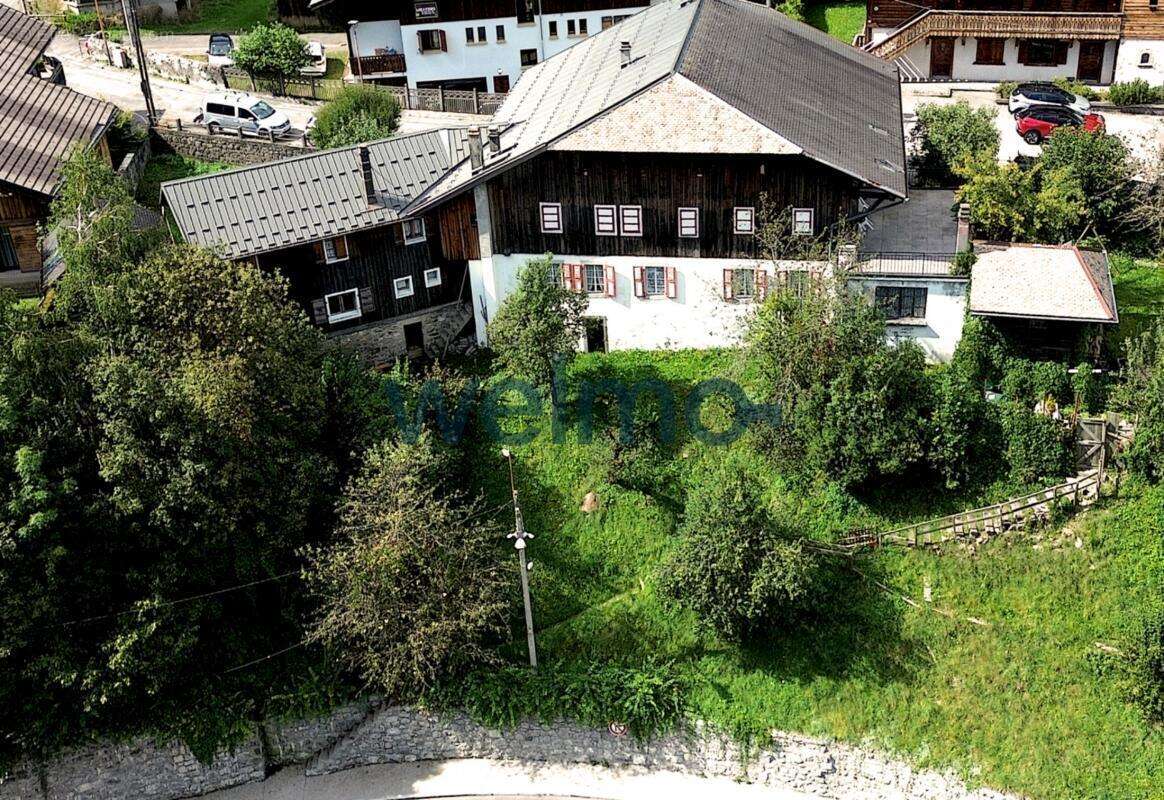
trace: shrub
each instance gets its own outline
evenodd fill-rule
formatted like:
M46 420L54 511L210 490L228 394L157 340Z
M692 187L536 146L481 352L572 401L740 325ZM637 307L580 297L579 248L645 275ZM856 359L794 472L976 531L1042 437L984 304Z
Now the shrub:
M951 274L956 276L967 277L971 275L973 266L977 260L976 254L971 250L963 250L955 254L951 268Z
M952 105L925 104L917 109L917 123L911 135L920 141L917 169L919 179L927 185L948 186L958 182L957 167L969 159L988 158L996 161L999 145L999 135L994 121L995 113L992 108L973 109L964 100Z
M1072 93L1089 100L1096 100L1100 98L1100 94L1090 86L1075 79L1067 77L1054 78L1053 83L1060 88L1068 92Z
M1158 320L1154 326L1126 343L1126 363L1123 383L1119 388L1118 398L1122 406L1137 418L1137 429L1129 459L1130 465L1140 474L1152 481L1164 480L1164 321Z
M998 444L1001 437L993 407L986 401L982 387L962 363L954 363L935 376L935 404L931 420L927 456L929 463L944 479L947 488L955 488L968 485L994 473L1001 460L1001 450Z
M668 456L662 440L662 421L658 404L652 398L639 401L632 414L629 430L624 433L619 415L610 403L603 403L601 419L597 421L604 427L596 434L597 446L592 449L598 468L605 472L607 480L617 485L645 493L653 491L666 483L666 474L674 464Z
M1143 613L1143 617L1128 647L1129 681L1129 694L1132 701L1141 711L1150 723L1164 723L1164 608L1157 608Z
M972 221L978 234L987 239L1059 243L1074 238L1080 231L1087 209L1082 184L1067 170L1062 168L1050 169L1041 162L1027 169L1013 163L999 164L995 159L984 157L962 163L958 170L966 180L958 191L958 200L970 204Z
M1027 364L1031 371L1031 381L1035 401L1040 401L1047 397L1051 397L1061 406L1072 402L1071 380L1066 366L1061 363L1053 361L1041 361Z
M358 84L343 88L337 96L323 105L317 114L311 137L317 146L324 149L351 145L390 137L398 128L401 109L395 95L371 85Z
M996 385L1001 378L1006 364L1011 355L1011 348L1009 343L993 323L981 317L970 317L964 322L962 338L956 348L951 364L952 368L961 370L965 376L979 386Z
M1127 213L1136 196L1128 188L1136 172L1135 165L1123 140L1119 136L1103 133L1091 133L1079 128L1069 128L1057 132L1045 145L1039 162L1045 171L1065 170L1077 183L1082 193L1080 200L1084 209L1084 221L1092 224L1098 234L1105 235L1121 229L1126 223ZM1072 226L1065 224L1059 228L1071 230Z
M805 0L783 0L777 7L778 11L793 19L801 21L805 21Z
M1141 77L1128 82L1117 82L1110 85L1108 92L1108 99L1117 106L1140 105L1146 105L1164 102L1164 87L1154 87Z
M1092 363L1082 362L1077 366L1071 382L1074 393L1078 396L1083 407L1093 413L1101 412L1106 404L1106 388L1104 379L1102 374L1095 374Z
M1030 483L1042 478L1059 478L1071 472L1072 460L1070 431L1065 425L1048 417L1033 413L1029 408L1013 403L1003 409L1002 424L1007 445L1006 456L1012 478L1023 483Z
M1006 360L1000 387L1001 393L1009 400L1029 408L1033 405L1035 394L1034 384L1029 362L1021 358L1011 357Z
M1018 83L1014 81L1003 81L998 84L996 88L997 96L1001 99L1008 100L1011 95L1017 87Z
M80 12L76 13L64 12L53 18L55 25L70 34L80 37L88 36L98 31L100 27L97 14L93 12Z
M232 55L236 66L253 75L271 78L285 78L295 76L310 60L305 43L294 29L280 23L259 23L241 37Z
M792 527L775 521L769 515L756 482L740 470L729 465L703 483L692 488L688 496L678 546L659 574L661 591L672 600L694 611L702 627L728 641L746 641L788 622L803 606L816 569L815 558L801 546Z

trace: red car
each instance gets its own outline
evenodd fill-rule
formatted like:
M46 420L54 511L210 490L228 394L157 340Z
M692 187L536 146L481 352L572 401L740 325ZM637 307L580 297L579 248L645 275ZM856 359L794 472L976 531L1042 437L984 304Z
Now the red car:
M1081 127L1087 132L1101 132L1105 130L1105 121L1102 115L1094 113L1081 115L1066 107L1054 106L1033 106L1014 115L1017 121L1016 130L1028 144L1038 145L1045 139L1052 135L1055 130L1063 126Z

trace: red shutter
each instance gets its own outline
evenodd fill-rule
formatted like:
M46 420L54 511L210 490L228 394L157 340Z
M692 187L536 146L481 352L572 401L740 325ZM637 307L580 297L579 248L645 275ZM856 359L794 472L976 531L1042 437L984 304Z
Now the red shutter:
M635 296L641 298L645 297L645 288L643 271L643 267L639 266L635 266L633 269L633 274L634 292Z
M564 289L572 289L572 272L571 265L562 262L559 266L561 274L561 284Z
M755 282L757 299L762 300L766 298L768 287L768 275L766 270L758 267L755 271Z
M581 264L575 264L573 267L573 289L577 292L585 292L585 266Z
M439 30L438 33L439 34L440 50L444 52L448 51L447 45L446 32L443 30Z
M605 273L604 284L604 295L611 298L616 297L617 289L617 278L615 270L613 266L607 265L604 269Z
M665 286L666 296L671 299L677 299L677 283L676 268L672 267L665 267Z
M733 295L732 281L733 277L733 270L729 269L723 269L723 296L725 300L733 300Z

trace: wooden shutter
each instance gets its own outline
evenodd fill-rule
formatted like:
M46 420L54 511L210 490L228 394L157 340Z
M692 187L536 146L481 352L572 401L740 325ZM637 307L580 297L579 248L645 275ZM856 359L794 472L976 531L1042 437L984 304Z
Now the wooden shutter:
M376 307L375 298L371 287L360 287L359 294L360 309L362 314L366 314L370 312L375 311Z
M1020 64L1027 65L1029 58L1029 40L1023 39L1018 41L1018 60Z
M1055 63L1058 65L1066 64L1068 59L1068 52L1070 47L1070 43L1066 41L1055 41Z
M440 51L447 52L447 43L446 32L442 29L438 31Z
M734 296L732 283L733 279L733 270L724 268L723 273L723 296L725 300L732 300Z
M617 287L617 278L614 266L608 265L604 267L604 295L611 298L616 297Z
M646 296L643 269L640 265L633 267L633 273L634 293L636 297L642 298Z
M571 288L576 292L585 292L585 266L581 264L575 264L571 266Z
M333 241L337 260L342 260L348 258L348 249L346 236L338 236Z
M673 299L677 299L677 283L676 268L672 267L665 267L665 285L666 297Z
M421 52L424 52L425 48L424 43L424 30L417 30L418 43L418 47Z
M571 285L571 265L562 262L559 266L562 287L568 289L572 288Z
M321 298L312 301L312 319L315 324L319 325L323 325L328 322L327 307L326 300Z
M325 255L322 242L318 241L312 244L312 246L316 263L323 263L325 260Z
M755 286L755 290L757 299L762 300L766 297L768 288L768 274L763 268L756 268L754 272Z

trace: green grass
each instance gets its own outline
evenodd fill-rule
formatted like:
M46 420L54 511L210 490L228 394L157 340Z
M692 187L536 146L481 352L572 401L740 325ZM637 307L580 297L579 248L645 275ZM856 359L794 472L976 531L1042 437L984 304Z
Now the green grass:
M162 154L154 157L148 162L136 192L136 198L141 204L154 209L160 209L160 185L167 181L196 176L209 174L230 168L231 165L215 162L205 162L174 154Z
M810 2L807 6L805 12L806 21L811 25L848 44L852 43L854 37L864 29L866 17L866 4L862 2L852 2L848 0L837 2Z
M1113 350L1117 353L1122 353L1122 342L1137 335L1156 318L1164 314L1164 263L1147 259L1138 259L1122 254L1111 254L1111 265L1120 323L1112 338Z
M143 27L150 29L144 33L172 34L190 34L220 32L236 34L248 30L257 23L276 20L274 0L202 0L194 4L196 16L190 19L162 20L147 23L143 22Z
M771 505L797 516L807 536L828 538L856 526L884 528L906 519L971 506L1017 489L999 484L956 495L921 486L896 497L857 498L829 485L806 486L781 477L780 470L742 440L724 449L681 438L657 485L642 493L605 484L602 451L570 431L560 445L551 442L547 419L533 419L543 429L528 443L512 445L534 563L532 583L541 657L551 669L556 662L659 657L675 660L692 684L690 703L695 714L744 736L780 729L873 744L925 766L955 768L968 780L1040 798L1158 798L1164 766L1164 736L1148 728L1124 700L1116 671L1094 646L1096 640L1119 645L1131 610L1159 590L1164 567L1157 521L1164 517L1164 489L1151 490L1071 522L1065 547L1035 546L1017 533L984 546L975 555L956 549L943 554L887 551L862 558L861 570L920 602L927 579L937 606L992 622L984 628L911 607L848 572L819 621L748 649L727 645L700 632L692 615L663 603L654 590L659 565L674 544L686 485L723 459L736 459L760 482ZM656 377L683 392L698 378L739 375L738 360L730 351L583 355L572 369L572 375ZM493 505L505 502L509 488L495 444L476 441L475 481ZM601 508L589 516L578 509L587 490L598 493Z

